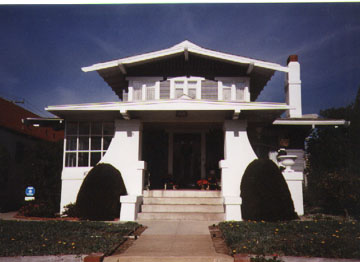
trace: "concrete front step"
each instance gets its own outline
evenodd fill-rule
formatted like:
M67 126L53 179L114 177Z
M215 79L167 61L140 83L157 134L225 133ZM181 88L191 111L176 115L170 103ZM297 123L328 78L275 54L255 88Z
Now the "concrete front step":
M138 220L184 220L207 221L223 221L225 216L224 213L223 198L220 191L202 190L152 190L148 191L144 191L143 204L141 208L142 212L138 214Z
M148 190L150 191L147 190L143 191L143 196L146 197L190 197L190 198L194 197L198 198L199 197L212 197L210 198L217 197L222 197L221 195L221 191L211 190Z
M212 213L224 213L224 209L223 205L173 205L169 204L163 205L159 205L145 204L147 205L142 205L142 212L187 212Z
M143 212L138 214L138 220L185 220L206 221L222 221L226 218L224 213L211 213L191 212Z
M154 204L159 204L166 205L164 204L173 205L183 205L181 204L190 205L222 205L223 203L223 198L221 197L193 197L195 198L187 197L145 197L143 200L143 204L147 205Z

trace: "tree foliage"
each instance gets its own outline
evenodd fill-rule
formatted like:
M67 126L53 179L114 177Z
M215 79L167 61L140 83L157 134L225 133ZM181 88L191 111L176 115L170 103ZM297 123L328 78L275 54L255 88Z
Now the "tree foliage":
M9 163L11 160L10 154L6 148L2 145L0 145L0 184L2 185L6 185L8 179L9 173Z
M344 119L351 122L350 126L328 127L317 128L312 134L308 142L307 152L309 160L308 179L309 185L306 197L309 206L316 206L321 208L324 213L358 216L360 215L360 115L360 87L354 103L346 107L336 108L332 108L320 111L323 117L335 119Z
M62 141L56 142L38 141L37 143L25 149L24 158L21 164L21 171L23 174L24 180L23 191L24 193L27 186L31 186L35 187L36 192L35 194L36 200L47 204L49 209L59 210L61 190L61 174L62 168L63 146Z

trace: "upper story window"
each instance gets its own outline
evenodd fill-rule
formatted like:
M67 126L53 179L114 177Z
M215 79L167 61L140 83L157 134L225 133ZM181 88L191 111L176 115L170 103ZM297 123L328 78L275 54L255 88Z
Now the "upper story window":
M179 81L174 81L173 87L174 91L174 98L180 98L184 93L185 95L185 85L184 81L177 80Z
M186 95L194 99L201 99L201 81L205 79L204 78L198 77L178 77L174 78L170 78L170 99L177 99L184 95Z
M242 77L234 78L222 77L224 78L216 78L217 81L218 79L218 98L219 100L230 101L237 101L250 102L249 82L249 78Z
M70 121L66 123L66 128L64 156L64 167L88 167L95 166L100 160L105 153L109 146L114 134L114 122L86 122Z
M152 82L150 82L145 84L145 100L155 100L156 98L156 83Z
M153 77L128 77L127 79L129 82L128 101L140 101L153 100L160 99L160 84L159 80L163 78Z
M128 77L129 85L128 91L126 94L125 99L130 102L135 101L144 101L164 99L178 99L185 95L193 99L199 99L227 101L233 101L250 102L250 93L249 91L250 77L220 77L213 80L207 80L201 77L183 77L176 77L165 80L161 77Z

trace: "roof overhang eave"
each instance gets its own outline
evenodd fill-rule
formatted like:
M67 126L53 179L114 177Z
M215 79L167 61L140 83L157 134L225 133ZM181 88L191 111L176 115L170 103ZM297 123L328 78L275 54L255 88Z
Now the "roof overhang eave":
M193 53L218 59L219 60L227 61L235 63L252 65L250 66L255 67L260 67L276 71L288 72L289 71L288 67L285 67L278 64L263 61L234 55L220 52L206 49L190 48L189 47L188 51Z
M64 119L58 118L24 118L26 119L22 119L23 124L29 126L29 125L37 127L50 127L56 130L61 129L64 127Z
M265 68L270 70L277 71L287 72L289 71L288 67L279 64L267 62L235 55L225 53L211 50L203 48L197 46L183 47L175 46L173 47L153 52L130 57L111 61L102 63L95 64L91 66L81 68L83 72L97 71L113 67L117 67L120 65L128 65L153 60L157 60L169 56L175 55L180 53L184 53L184 60L187 53L192 53L211 58L218 60L241 64L247 64L253 67L258 67Z
M206 110L210 111L217 110L258 110L288 110L289 106L283 103L250 102L236 102L193 100L183 100L179 99L179 100L146 101L136 102L119 102L97 103L66 105L50 106L45 109L49 112L55 113L61 111L117 111L121 110L130 111L143 111L150 110L148 111L185 110Z
M297 126L311 126L314 128L317 126L339 126L343 125L346 126L350 125L350 121L342 120L344 119L337 120L317 119L318 120L308 119L276 119L273 123L273 125L278 125Z
M175 55L184 51L182 48L171 49L170 47L170 49L166 49L149 53L134 56L126 58L114 60L108 62L100 63L95 64L91 66L81 68L83 72L97 71L100 70L107 69L113 67L117 67L120 65L124 65L133 64L149 60L155 60L163 58L163 57Z

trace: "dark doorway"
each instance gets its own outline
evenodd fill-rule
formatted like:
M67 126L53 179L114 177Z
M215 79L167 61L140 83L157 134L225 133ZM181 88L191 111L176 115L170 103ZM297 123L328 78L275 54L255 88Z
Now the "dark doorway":
M173 178L180 188L196 188L196 181L201 178L201 134L196 134L192 133L190 134L174 134L173 141Z
M146 177L145 186L149 184L151 189L162 189L164 186L164 180L168 175L167 171L168 169L168 134L163 130L145 130L143 134L143 159L147 164L147 173ZM149 179L151 181L146 181Z
M211 177L214 178L214 175L217 180L221 180L221 171L219 167L219 161L224 159L224 133L222 129L220 128L215 128L209 130L206 135L206 171L207 177Z

